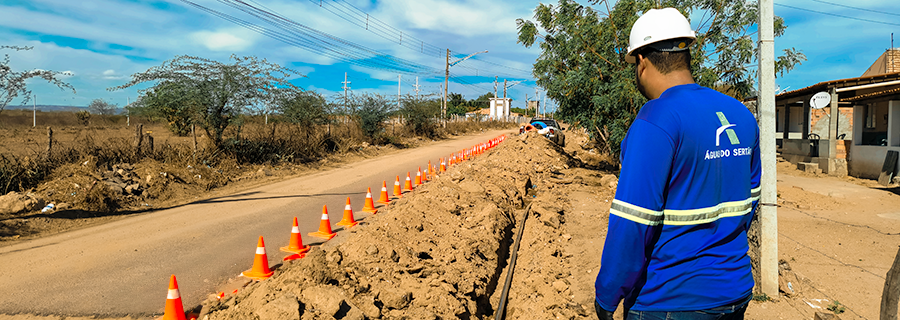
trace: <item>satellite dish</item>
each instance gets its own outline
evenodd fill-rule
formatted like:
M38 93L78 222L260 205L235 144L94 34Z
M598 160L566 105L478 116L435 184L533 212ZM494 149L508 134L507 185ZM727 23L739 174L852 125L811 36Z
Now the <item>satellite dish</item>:
M831 100L831 95L826 92L817 92L810 100L810 106L815 109L821 109L825 107L830 106Z

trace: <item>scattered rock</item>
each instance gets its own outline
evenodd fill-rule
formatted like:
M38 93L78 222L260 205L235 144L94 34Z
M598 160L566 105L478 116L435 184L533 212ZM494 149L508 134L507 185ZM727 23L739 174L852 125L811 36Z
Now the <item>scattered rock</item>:
M618 178L614 175L610 174L609 175L605 175L601 178L600 183L604 186L609 188L614 189L617 187Z
M300 306L296 297L288 294L289 295L284 295L266 304L261 308L256 310L255 313L258 316L259 320L271 320L294 319L300 319Z
M402 309L408 306L412 300L412 296L411 292L400 289L390 290L381 291L378 296L379 300L383 303L386 308L395 309Z
M37 198L32 194L24 194L15 192L11 192L0 197L0 215L15 215L36 210L43 208L45 204L43 200Z
M335 316L346 303L342 290L336 287L320 285L314 287L303 289L302 299L306 305L306 309L330 316Z
M566 290L568 287L568 285L564 282L560 280L556 280L558 281L554 281L551 285L557 292L561 292Z

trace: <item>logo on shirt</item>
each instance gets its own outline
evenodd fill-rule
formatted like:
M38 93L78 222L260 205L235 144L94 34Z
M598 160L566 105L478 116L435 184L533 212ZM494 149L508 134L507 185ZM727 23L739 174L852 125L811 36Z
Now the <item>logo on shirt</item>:
M736 145L740 143L738 138L735 132L731 127L735 127L735 124L730 124L725 116L722 112L716 112L717 115L722 125L716 131L716 147L720 146L720 138L723 132L726 133L732 145Z
M720 120L721 126L716 129L716 147L719 147L723 133L727 136L731 145L739 145L739 140L736 133L732 128L737 126L734 124L730 124L725 115L721 112L716 112L717 116ZM703 157L705 160L709 160L742 156L748 156L752 154L752 148L748 147L743 148L738 147L731 149L706 150Z

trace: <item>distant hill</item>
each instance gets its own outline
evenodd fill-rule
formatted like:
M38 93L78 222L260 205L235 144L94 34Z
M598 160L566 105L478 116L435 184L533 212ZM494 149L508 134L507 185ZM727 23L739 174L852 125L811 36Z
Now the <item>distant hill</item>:
M82 106L53 105L52 105L37 105L36 109L43 112L75 112L87 110L89 108ZM7 110L32 110L33 107L30 105L10 105L5 108ZM117 108L115 111L115 114L120 114L125 110L121 108Z
M37 105L35 109L45 112L75 112L83 110L87 110L87 107L74 106L60 105ZM33 106L31 105L9 105L5 108L8 110L32 110Z

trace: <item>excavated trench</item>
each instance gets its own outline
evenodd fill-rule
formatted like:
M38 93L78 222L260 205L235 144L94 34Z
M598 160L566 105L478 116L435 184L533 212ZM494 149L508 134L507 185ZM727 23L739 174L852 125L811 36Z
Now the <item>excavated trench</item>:
M344 232L335 239L315 248L304 258L279 267L273 277L264 281L250 283L233 294L208 299L194 311L202 312L200 319L492 319L505 278L516 228L527 207L537 196L532 181L543 181L568 168L571 161L543 137L527 135L514 137L474 159L452 167L447 172L387 206L358 226Z

